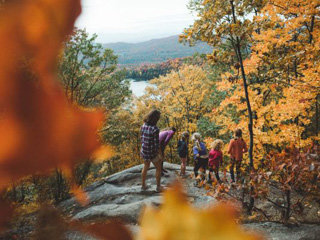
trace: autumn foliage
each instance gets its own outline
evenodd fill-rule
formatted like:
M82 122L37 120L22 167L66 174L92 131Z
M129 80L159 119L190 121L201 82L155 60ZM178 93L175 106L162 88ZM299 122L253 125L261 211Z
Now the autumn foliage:
M0 33L1 42L5 46L0 57L1 66L0 73L1 78L0 85L1 120L0 131L1 135L0 142L1 146L0 151L0 185L2 189L12 181L33 173L47 173L54 168L58 167L71 177L73 166L82 159L90 156L100 145L96 132L103 122L104 116L101 112L91 111L84 111L68 103L58 84L56 73L57 59L62 43L72 31L76 17L81 13L80 1L64 1L60 2L47 0L41 1L21 1L17 3L8 3L1 14Z
M252 164L244 164L243 172L245 176L246 188L250 188L250 195L258 198L266 195L268 188L261 189L261 187L277 182L276 187L282 190L284 196L282 208L286 211L285 219L289 218L291 210L296 210L291 204L291 194L300 190L302 186L309 186L305 189L319 187L314 170L310 170L312 165L318 170L319 162L317 158L308 156L309 150L318 145L319 135L318 71L319 43L319 1L285 1L281 0L273 1L191 1L190 9L198 13L199 17L192 26L184 31L181 40L192 43L198 39L206 42L214 47L213 53L208 55L208 59L212 64L214 69L220 68L220 76L215 79L217 90L225 94L220 103L210 115L212 120L220 127L220 137L232 132L236 127L245 130L244 138L248 143L250 138L253 160ZM227 65L227 69L220 67Z

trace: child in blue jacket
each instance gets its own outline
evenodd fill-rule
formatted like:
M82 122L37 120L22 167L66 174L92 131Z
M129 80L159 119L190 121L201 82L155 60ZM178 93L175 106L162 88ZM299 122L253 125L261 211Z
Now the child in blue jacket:
M208 166L208 155L206 146L204 142L201 142L201 135L198 133L194 133L192 137L192 140L194 144L193 148L194 164L194 172L196 179L198 175L198 171L201 167L202 171L203 169L204 175L201 179L205 180L206 172L206 170Z

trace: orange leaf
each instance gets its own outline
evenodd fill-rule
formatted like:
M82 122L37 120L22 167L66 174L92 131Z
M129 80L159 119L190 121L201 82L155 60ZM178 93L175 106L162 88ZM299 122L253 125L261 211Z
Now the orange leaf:
M46 173L55 167L60 167L69 174L74 164L83 159L89 158L94 151L99 147L100 143L96 132L105 118L101 112L86 112L69 104L59 86L56 71L57 61L62 43L72 31L77 17L81 11L80 0L66 0L62 1L50 0L22 0L18 2L6 5L6 9L0 15L0 40L4 47L0 56L0 104L2 112L0 122L0 188L6 185L13 179L17 179L32 173Z

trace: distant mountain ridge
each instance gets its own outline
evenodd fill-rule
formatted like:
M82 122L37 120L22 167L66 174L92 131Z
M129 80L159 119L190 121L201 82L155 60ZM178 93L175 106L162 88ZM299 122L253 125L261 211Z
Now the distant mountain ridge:
M118 61L119 65L139 65L147 63L158 63L163 62L169 59L181 58L182 57L190 56L196 53L208 53L212 52L212 48L205 43L198 43L193 47L179 43L178 38L180 36L176 35L165 38L157 39L153 39L148 41L137 43L127 43L123 42L104 44L102 45L106 48L109 48L113 50L115 54L119 56Z

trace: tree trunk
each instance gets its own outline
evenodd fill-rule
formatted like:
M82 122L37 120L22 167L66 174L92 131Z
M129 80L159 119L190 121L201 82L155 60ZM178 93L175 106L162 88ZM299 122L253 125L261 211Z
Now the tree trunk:
M248 151L250 163L249 175L253 168L253 115L250 102L248 90L248 86L246 78L241 51L240 40L238 36L236 38L236 49L240 65L243 82L244 89L248 112L249 118L249 122L248 127L250 139L249 148L249 153ZM234 1L232 0L230 2L232 10L233 18L234 23L236 24L236 19L234 5ZM250 213L252 209L254 204L254 199L251 195L250 198L249 211ZM251 192L253 191L253 187L251 187Z
M312 16L311 21L310 27L309 38L309 44L311 44L313 40L313 33L315 18L315 16Z
M13 201L16 202L17 202L17 194L15 182L13 181L12 185L13 193Z
M286 190L285 192L286 202L285 220L289 220L291 211L291 192L290 190Z
M89 174L90 170L91 167L93 162L91 162L93 161L89 159L87 160L83 163L84 164L78 166L77 170L76 170L78 174L77 178L77 182L78 186L81 186L84 182Z
M319 131L319 107L318 100L318 96L317 94L316 101L316 135L318 135Z

